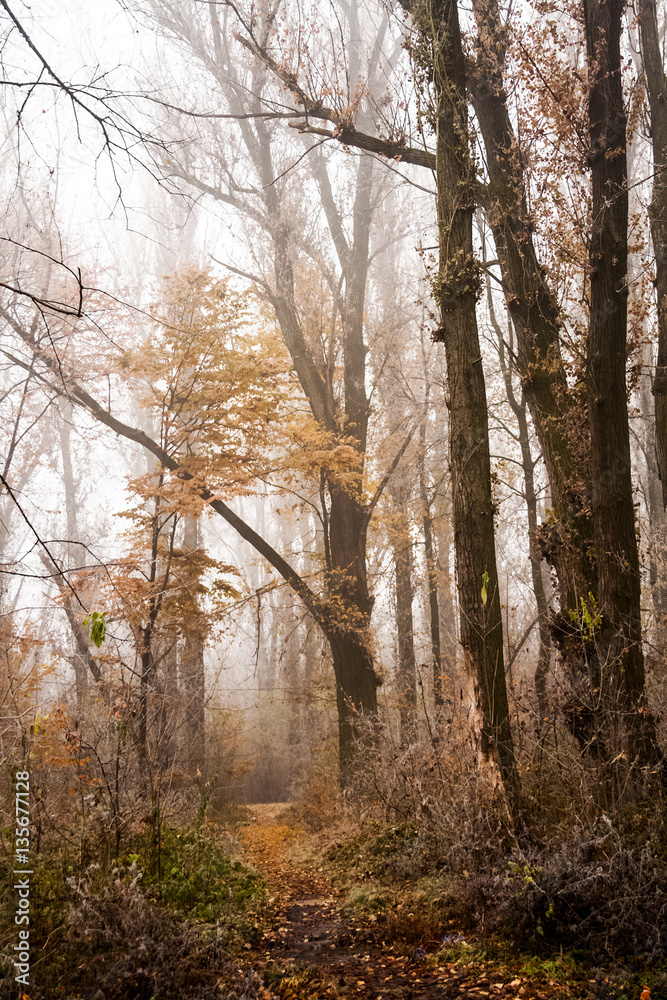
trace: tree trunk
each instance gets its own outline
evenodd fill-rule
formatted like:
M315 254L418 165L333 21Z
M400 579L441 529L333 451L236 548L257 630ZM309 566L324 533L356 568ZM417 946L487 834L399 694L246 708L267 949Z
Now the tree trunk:
M640 0L638 11L645 80L648 94L653 158L653 189L649 215L656 270L655 278L658 318L658 356L653 385L656 423L656 452L659 476L662 484L663 506L667 507L667 76L664 68L659 35L655 0Z
M89 671L98 685L102 680L100 666L90 651L90 645L82 623L83 608L79 607L72 596L72 592L64 576L43 550L40 554L40 558L48 573L52 575L61 595L62 602L75 643L75 651L69 661L74 666L75 659Z
M537 698L540 729L548 721L550 713L547 691L547 681L550 665L551 639L548 623L549 614L542 573L541 559L536 543L538 528L537 501L534 478L535 463L530 452L526 407L523 398L517 408L523 473L530 547L529 557L533 590L538 620L538 633L539 637L538 660L534 676L535 689Z
M309 156L339 268L332 304L334 325L338 311L342 336L331 346L331 356L325 360L322 350L314 350L301 321L295 284L294 214L285 198L287 166L281 140L276 141L273 124L264 118L265 89L277 68L269 54L278 25L269 9L257 10L256 28L267 50L249 38L242 40L265 65L257 61L250 86L238 62L233 37L211 7L207 28L195 15L192 28L189 20L173 16L160 4L162 18L208 70L237 121L247 160L234 180L223 154L220 161L222 187L211 186L182 164L173 173L226 204L233 205L262 228L272 242L273 288L265 274L257 279L274 308L284 341L315 419L327 434L352 438L359 460L358 483L339 483L324 470L323 479L330 500L328 601L319 600L282 559L270 559L306 604L331 643L339 643L341 635L347 635L345 644L364 644L371 610L366 577L365 552L367 522L362 503L362 480L370 406L366 394L366 346L364 340L364 319L371 219L376 205L373 196L374 158L367 155L357 160L350 225L346 230L342 205L349 206L347 183L337 204L324 159L312 147ZM380 45L371 52L367 74L362 68L362 50L356 1L347 7L340 28L348 33L350 99L356 100L372 75L380 77ZM376 711L375 678L371 664L372 693L363 696L364 712ZM339 693L343 701L359 702L356 681ZM358 662L363 663L360 687L365 689L369 651ZM342 735L349 732L348 712L340 719ZM348 669L339 669L337 683L348 682ZM258 539L263 555L271 548ZM257 176L247 188L253 168ZM364 101L370 118L370 104Z
M160 646L160 679L157 688L157 713L155 733L156 757L163 772L170 767L174 759L174 735L177 724L178 684L178 664L177 635L168 633L162 635Z
M350 684L338 692L340 739L352 739L350 746L340 745L341 775L347 774L355 740L353 721L357 713L375 715L377 711L376 679L369 647L363 656L336 653L332 642L339 642L341 630L350 634L343 646L355 649L357 644L365 645L372 604L368 591L366 559L366 535L368 518L362 503L362 479L365 456L369 410L365 384L366 350L364 339L364 310L368 267L372 198L373 160L365 157L360 160L357 171L352 218L352 241L348 244L333 197L326 168L318 161L316 176L322 195L322 202L341 267L344 290L341 306L343 361L343 389L344 411L338 413L332 386L322 378L301 329L294 298L294 274L290 253L288 224L281 217L281 209L275 189L270 149L262 136L262 173L267 179L266 207L274 219L273 232L275 271L278 292L274 304L285 342L314 415L324 430L335 433L341 431L353 439L359 458L359 469L353 480L342 483L332 476L324 476L329 495L328 540L330 564L328 568L330 608L337 620L322 628L331 643L337 685ZM363 676L355 680L347 667L357 661ZM370 669L373 683L367 684L366 672ZM336 669L337 655L340 669Z
M347 487L335 482L330 482L329 536L328 541L331 563L329 570L329 598L333 613L331 620L323 629L331 646L337 690L341 775L344 781L349 776L355 745L366 740L368 719L377 716L377 693L378 679L375 673L367 635L373 602L368 592L365 549L367 517L364 509Z
M657 467L655 422L651 418L650 394L647 385L648 378L642 378L640 392L640 406L642 414L646 415L646 431L642 440L642 450L646 465L646 500L648 516L648 545L649 577L654 617L653 641L658 657L665 657L667 652L667 521L663 504L663 495Z
M426 563L430 637L431 643L433 692L436 710L440 709L444 702L442 668L442 649L438 592L438 583L435 558L432 517L432 506L426 483L425 457L426 451L426 420L420 425L420 443L418 455L418 467L419 485L422 510L422 519L425 559Z
M377 678L374 670L372 657L365 640L356 638L351 632L340 632L329 637L333 660L333 665L336 683L339 735L340 776L343 787L347 785L357 766L358 756L374 742L374 729L377 717Z
M59 428L65 497L67 543L63 547L67 570L77 563L78 547L75 543L78 539L76 494L70 444L72 412L72 403L67 403L62 410ZM81 717L85 709L85 701L88 685L88 672L86 659L77 652L68 659L74 668L77 710ZM75 643L78 649L81 640L75 636ZM76 615L76 610L72 608L72 613ZM84 630L79 630L82 637ZM88 642L86 646L88 652Z
M407 491L404 483L398 483L392 488L393 510L393 521L391 530L394 559L398 656L396 675L402 741L407 744L414 735L416 700L416 662L414 641L413 598L413 587L412 582L413 562L407 499Z
M615 758L620 752L643 763L655 758L654 731L643 723L644 664L641 640L640 575L633 500L626 386L627 287L627 237L628 203L626 151L626 119L622 89L620 39L624 5L622 0L584 0L585 33L591 85L589 97L590 161L592 178L592 227L590 249L590 319L587 348L587 397L591 444L592 516L599 583L598 607L602 617L596 640L599 653L602 707L606 717L604 726L605 756Z
M472 235L475 177L469 146L464 59L456 3L451 0L426 0L414 10L416 24L431 45L433 82L436 104L437 138L437 199L440 257L436 292L441 312L441 327L437 336L445 343L449 390L451 470L452 474L454 529L460 609L461 637L467 671L473 683L475 703L480 715L480 747L483 757L495 759L506 788L515 780L515 764L504 669L502 625L495 552L494 517L491 489L487 402L476 318L476 302L480 287L479 265L474 256Z
M153 748L149 744L151 697L155 690L158 661L155 654L154 646L157 639L156 630L163 599L169 579L175 532L178 517L174 514L167 517L167 521L161 522L161 492L164 482L164 471L158 473L158 489L154 503L154 510L150 520L151 536L150 569L148 577L152 590L147 602L146 624L137 629L137 642L140 664L139 704L137 726L137 737L139 764L144 780L148 779L148 767ZM169 551L162 582L159 591L155 589L158 576L158 569L161 558L159 551L159 543L162 530L170 519L174 519L169 541Z
M436 715L444 704L443 663L443 641L440 623L440 612L439 591L433 523L433 505L434 497L430 496L427 481L426 457L427 453L427 419L426 414L430 405L431 389L423 331L420 332L420 343L425 387L424 392L424 405L425 415L420 425L417 461L418 481L422 512L422 522L426 568L429 626L431 645L431 658L433 693ZM447 665L453 677L455 654L449 636L445 636L445 643L447 650ZM451 626L454 617L452 613L447 624ZM451 602L449 588L446 597Z
M149 753L148 737L149 727L149 696L153 689L155 673L152 652L152 625L150 621L148 626L139 629L140 641L140 653L139 660L140 664L139 703L137 717L137 746L140 775L145 782L148 777Z
M538 619L539 641L538 660L534 678L538 703L539 725L541 729L548 718L549 709L546 685L550 662L551 639L548 624L548 609L542 573L541 559L537 544L538 523L537 500L534 477L535 463L531 454L529 430L524 393L517 401L512 380L512 371L507 358L502 330L496 317L490 280L487 271L486 280L486 293L491 323L497 338L499 362L505 385L507 399L518 423L529 537L529 557L533 589Z
M459 645L457 635L457 610L454 597L454 586L451 555L452 542L451 535L451 519L449 513L441 513L433 518L432 526L435 536L435 552L440 608L443 697L444 699L448 680L452 697L460 702L461 698L461 690L457 691L459 664Z
M579 608L579 601L596 589L594 562L590 559L592 527L588 513L590 490L589 456L585 413L581 404L569 391L560 346L560 307L546 280L546 270L540 265L533 240L533 227L527 203L522 156L511 122L503 80L506 42L496 0L474 0L473 7L478 30L474 70L470 78L470 89L485 148L489 179L487 213L501 270L506 301L517 339L516 359L523 390L542 451L551 492L551 515L539 532L543 556L553 565L558 577L561 617L567 621L567 611Z
M427 507L422 520L423 529L425 557L427 568L427 579L429 614L429 625L432 655L432 672L433 692L436 711L444 705L442 647L439 610L439 592L437 576L435 568L435 557L431 514L430 507Z
M206 754L205 713L205 633L199 620L201 613L196 593L189 596L192 604L192 624L186 633L180 661L180 679L181 693L185 700L186 725L184 746L186 768L195 773L198 767L203 774ZM184 518L183 547L185 557L196 554L201 547L199 518L191 515Z
M664 658L667 654L667 547L666 543L667 527L664 508L662 504L663 496L654 458L652 465L647 462L649 533L648 546L649 568L649 577L654 617L654 642L658 656Z

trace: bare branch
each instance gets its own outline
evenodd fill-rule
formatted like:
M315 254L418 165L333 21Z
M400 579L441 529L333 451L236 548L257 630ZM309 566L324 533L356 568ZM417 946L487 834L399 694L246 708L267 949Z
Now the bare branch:
M392 476L396 470L408 447L422 419L421 416L413 425L384 475L374 494L365 509L366 524L368 524L373 512Z
M406 146L403 139L387 139L362 133L353 127L351 122L336 111L327 107L320 101L309 97L299 84L294 74L279 66L266 49L251 37L247 38L236 32L233 36L278 78L290 92L302 108L306 119L305 123L289 122L290 126L305 134L317 135L327 139L335 139L344 146L353 146L391 159L424 167L434 171L436 165L435 154L429 150ZM329 122L335 126L332 131L311 126L308 121L309 117Z

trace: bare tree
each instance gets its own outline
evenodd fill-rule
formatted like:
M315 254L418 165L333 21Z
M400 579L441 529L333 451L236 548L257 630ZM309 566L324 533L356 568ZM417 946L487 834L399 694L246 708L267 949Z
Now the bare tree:
M332 471L324 468L321 517L324 525L327 568L326 591L330 609L339 608L335 627L327 629L337 681L341 759L348 757L355 739L354 719L357 714L373 716L377 710L377 680L367 639L373 602L367 577L366 542L369 521L378 497L364 498L364 469L371 409L366 389L366 353L364 317L371 256L371 230L378 189L377 172L372 157L360 156L349 171L353 193L347 210L333 183L327 159L310 139L305 140L299 160L306 155L312 180L308 189L319 197L321 218L326 224L333 261L306 240L297 225L306 225L290 189L292 174L285 160L280 131L271 123L272 109L279 108L281 98L275 94L275 62L268 52L275 42L277 11L247 22L239 10L235 11L245 32L241 40L252 55L246 68L235 54L230 12L186 10L157 2L151 6L157 23L190 51L208 73L236 121L245 163L231 163L229 152L220 148L215 158L199 163L196 156L173 167L170 176L221 203L232 207L263 233L273 265L273 276L246 272L273 308L303 390L315 418L326 433L351 444L357 455L356 474L343 480ZM295 286L304 251L326 275L331 297L331 336L328 344L312 343L304 327ZM382 33L386 30L386 16L365 66L358 27L359 10L355 0L346 11L348 99L360 102L364 86L372 94L378 90L381 76ZM251 171L255 181L240 180L246 170ZM340 376L335 372L340 358Z

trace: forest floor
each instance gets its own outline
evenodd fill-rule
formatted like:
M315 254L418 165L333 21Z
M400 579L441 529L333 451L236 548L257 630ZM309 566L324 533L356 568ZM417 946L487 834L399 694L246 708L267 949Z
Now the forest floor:
M245 861L257 869L268 886L272 918L260 944L249 956L254 970L264 978L263 998L285 1000L314 1000L331 997L362 997L371 1000L435 1000L441 998L548 1000L558 997L580 997L587 992L582 984L554 980L543 976L526 977L517 974L510 963L488 960L484 951L471 943L456 961L445 961L439 942L427 934L421 944L402 942L398 936L390 942L382 940L382 926L345 903L350 895L336 887L311 836L291 823L285 805L250 805L251 820L239 830ZM447 940L466 940L453 928L447 928Z
M648 967L609 955L603 968L584 952L563 953L553 941L519 950L516 923L498 935L469 933L480 922L466 921L458 887L445 868L431 871L408 828L367 820L362 824L344 815L297 803L232 807L204 827L162 828L156 865L156 840L150 828L135 837L112 865L98 861L90 846L83 861L57 844L41 851L33 877L35 924L31 931L30 1000L297 1000L597 1000L667 1000L667 962ZM15 997L13 896L0 894L0 999ZM0 873L10 886L12 854L0 855Z

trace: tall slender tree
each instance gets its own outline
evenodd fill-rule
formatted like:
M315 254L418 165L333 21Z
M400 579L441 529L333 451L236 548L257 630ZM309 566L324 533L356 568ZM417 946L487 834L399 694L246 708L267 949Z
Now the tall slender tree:
M466 74L457 4L448 0L419 0L405 3L419 34L421 69L433 90L433 121L436 137L437 201L439 240L439 265L433 291L441 313L441 326L436 336L444 343L447 361L450 451L461 636L467 671L474 688L474 699L481 716L479 722L480 748L484 757L495 759L508 789L516 776L504 667L503 634L495 546L486 392L475 308L480 290L480 268L473 249L473 222L476 182L469 135Z
M644 666L641 629L641 585L632 486L626 379L627 305L628 292L627 257L628 200L626 144L627 121L623 95L621 48L623 4L620 0L584 0L584 22L590 82L588 107L590 144L589 159L592 181L592 226L590 248L590 319L587 343L587 397L591 445L592 517L598 573L598 605L602 618L598 638L602 705L607 714L606 737L611 743L608 752L615 754L622 751L644 763L656 758L655 732L649 733L644 718Z
M272 307L306 399L323 432L343 440L356 454L355 467L342 478L331 468L323 468L323 521L325 525L326 599L331 612L327 629L337 683L341 760L349 756L355 741L355 717L376 715L378 682L368 637L373 602L367 574L366 551L368 525L377 499L364 497L364 479L370 410L366 381L365 309L370 267L370 241L379 177L372 157L362 156L349 168L351 197L338 195L325 157L310 138L304 140L314 194L316 190L335 261L307 246L297 224L302 220L290 188L291 172L286 166L280 135L270 121L278 97L274 91L277 75L282 82L291 75L270 53L281 44L276 12L259 12L247 19L235 9L242 32L235 34L229 10L189 8L192 15L157 0L150 5L156 23L185 46L210 75L231 116L236 116L245 162L241 169L225 152L215 160L171 159L170 178L233 208L264 233L272 262L272 276L247 272ZM366 58L362 52L357 0L345 7L347 98L365 115L365 92L378 91L384 70L381 65L382 39L388 16L384 15L375 44ZM296 288L297 274L305 253L313 258L330 283L332 318L330 344L313 343L305 328ZM243 67L238 59L239 41L249 53L249 67ZM257 181L241 182L241 173L249 168Z
M657 463L663 491L663 505L667 508L667 82L658 28L657 10L655 0L641 0L638 9L643 67L649 106L651 145L653 155L652 196L649 212L650 228L655 264L655 280L658 320L658 354L653 385L655 402L656 440Z

